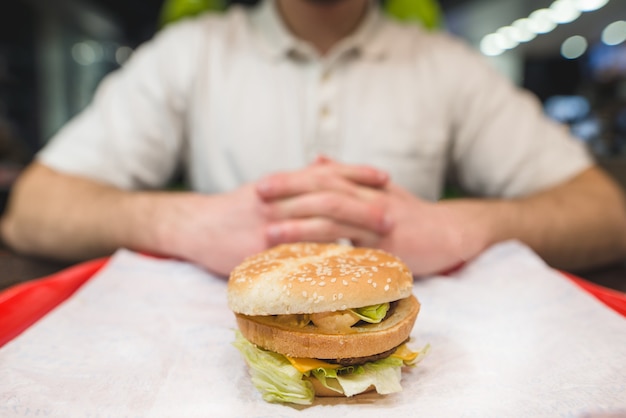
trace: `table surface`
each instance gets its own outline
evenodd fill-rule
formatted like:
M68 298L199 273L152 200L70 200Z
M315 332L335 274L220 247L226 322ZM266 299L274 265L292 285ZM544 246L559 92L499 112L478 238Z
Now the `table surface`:
M49 260L22 255L16 253L9 249L0 242L0 290L7 288L19 283L48 276L72 265L72 263ZM573 272L578 276L590 281L615 290L626 292L626 262L622 262L589 271L581 272Z
M44 277L57 272L65 268L69 267L71 263L48 260L20 255L13 252L0 244L0 290L10 287L16 284Z

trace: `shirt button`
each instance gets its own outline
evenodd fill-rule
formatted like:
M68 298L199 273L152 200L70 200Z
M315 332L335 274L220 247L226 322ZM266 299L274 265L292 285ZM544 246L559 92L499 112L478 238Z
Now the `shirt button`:
M321 81L322 83L326 83L330 80L331 76L331 72L329 71L324 71L322 74Z
M320 110L320 116L325 119L329 117L330 115L330 111L329 107L325 105L326 106L322 106L322 107Z

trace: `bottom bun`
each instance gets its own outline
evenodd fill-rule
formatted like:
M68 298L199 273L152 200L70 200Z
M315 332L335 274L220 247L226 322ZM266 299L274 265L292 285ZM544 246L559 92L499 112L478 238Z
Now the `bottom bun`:
M319 380L314 377L305 378L310 381L313 385L315 392L316 396L323 397L346 397L346 395L330 389L324 386ZM366 389L358 394L361 394L373 391L375 388L372 384Z

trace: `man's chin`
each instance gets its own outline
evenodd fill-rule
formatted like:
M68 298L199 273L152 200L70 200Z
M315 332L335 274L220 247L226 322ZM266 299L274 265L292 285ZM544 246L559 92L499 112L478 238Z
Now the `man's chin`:
M308 2L314 4L326 5L330 5L342 2L345 0L305 0Z

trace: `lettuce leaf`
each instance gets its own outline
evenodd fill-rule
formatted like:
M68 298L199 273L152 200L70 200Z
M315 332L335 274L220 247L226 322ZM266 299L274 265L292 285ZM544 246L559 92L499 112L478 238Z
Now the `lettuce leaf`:
M314 401L315 393L311 382L303 378L312 375L316 378L328 389L350 396L363 392L372 385L379 394L388 394L401 391L401 368L406 365L414 366L425 356L429 349L428 345L423 348L416 353L406 347L402 347L404 357L392 356L373 362L369 362L359 366L349 366L337 368L318 368L305 373L298 371L283 355L261 349L244 338L240 331L236 331L236 337L234 345L243 355L250 369L253 384L261 393L264 399L269 402L288 402L305 405L309 405Z
M282 355L258 348L243 337L241 333L237 330L234 345L242 354L250 369L252 383L261 392L263 399L269 402L288 402L298 404L307 405L312 404L315 394L311 381L301 379L304 375L293 367L289 361Z
M310 372L319 380L321 384L327 388L340 394L344 393L343 389L337 380L337 369L330 369L320 368Z
M352 312L362 320L369 323L380 323L385 317L389 309L390 305L389 303L384 303L380 304L374 305L351 309Z
M361 393L371 386L373 386L379 394L388 394L398 392L402 390L400 382L401 378L401 368L404 364L403 360L389 357L389 358L367 363L357 367L334 369L317 369L311 372L324 386L330 389L343 394L349 397Z
M403 360L396 358L389 357L378 361L362 364L362 373L352 373L343 375L337 374L337 380L343 389L346 396L351 396L365 391L368 387L373 386L379 394L388 394L402 391L401 380L401 368L403 365Z

